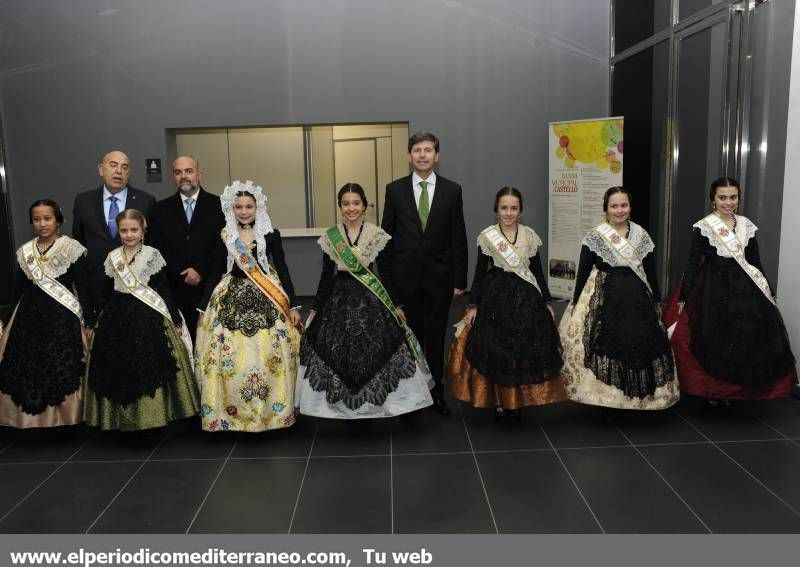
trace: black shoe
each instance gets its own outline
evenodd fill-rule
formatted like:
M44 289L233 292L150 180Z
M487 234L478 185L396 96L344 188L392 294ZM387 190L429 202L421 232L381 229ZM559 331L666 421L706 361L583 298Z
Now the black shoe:
M496 410L495 411L494 418L496 422L505 422L507 418L507 414L503 408L499 406L494 409Z
M518 409L511 410L505 410L506 419L509 423L518 424L521 422L521 411Z
M437 396L433 398L433 404L431 407L438 413L443 416L450 416L451 412L446 402L442 397Z

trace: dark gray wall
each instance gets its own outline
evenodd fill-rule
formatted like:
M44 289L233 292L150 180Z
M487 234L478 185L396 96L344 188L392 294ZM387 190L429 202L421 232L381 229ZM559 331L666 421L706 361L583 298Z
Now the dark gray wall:
M0 2L0 101L8 159L6 164L17 242L28 238L27 204L44 195L59 200L69 211L75 193L98 184L95 165L103 153L116 147L128 153L135 168L131 183L162 198L173 191L169 183L147 184L144 178L144 158L161 156L166 166L173 155L166 128L392 121L410 121L410 128L435 131L442 140L441 174L462 182L470 243L479 230L493 220L492 194L507 183L521 188L526 198L525 221L547 236L547 121L605 116L608 110L608 2L593 0L485 1L431 0L234 0L226 2L207 0L8 0ZM289 260L299 293L313 294L318 270L313 239L291 243Z

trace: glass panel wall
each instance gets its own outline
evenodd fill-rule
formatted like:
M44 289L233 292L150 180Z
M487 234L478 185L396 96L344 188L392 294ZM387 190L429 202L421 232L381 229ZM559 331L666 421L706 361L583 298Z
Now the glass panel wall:
M613 14L614 22L614 52L619 53L648 38L654 34L669 27L671 23L671 0L617 0L614 4Z
M740 179L744 196L739 211L759 225L759 239L767 277L775 281L779 243L790 69L790 51L784 47L792 43L795 2L715 0L672 0L665 13L665 4L649 1L637 5L629 0L612 0L615 52L628 51L612 58L612 102L609 115L623 115L626 122L626 162L625 185L633 189L636 201L634 219L647 226L656 241L665 291L673 288L681 278L691 236L690 225L708 211L708 186L714 178L724 175ZM666 12L673 15L668 28L653 33ZM646 205L647 225L642 205Z
M786 71L791 66L791 50L785 47L792 45L793 27L793 2L765 2L755 7L753 14L751 38L752 44L752 68L747 139L745 160L744 191L743 205L749 216L759 224L759 249L766 276L770 282L777 282L780 231L779 226L781 217L786 145L788 103L790 74Z
M664 233L664 193L666 189L666 172L663 164L669 148L669 41L663 41L615 64L613 71L611 116L625 116L625 162L624 185L633 193L633 220L642 225L653 235ZM660 246L657 250L659 257L665 251ZM628 88L632 84L639 84L637 89Z
M721 3L724 0L677 0L679 5L679 19L682 20L699 12L714 5Z
M710 211L707 188L712 180L722 175L723 134L726 122L725 82L728 52L726 46L728 25L725 21L677 39L677 94L675 104L675 126L674 183L672 189L672 228L670 238L669 289L677 285L687 260L692 238L691 225Z

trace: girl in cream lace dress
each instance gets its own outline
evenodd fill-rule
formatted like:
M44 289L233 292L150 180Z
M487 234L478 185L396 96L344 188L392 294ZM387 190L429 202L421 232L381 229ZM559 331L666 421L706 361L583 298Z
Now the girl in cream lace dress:
M608 220L590 231L583 240L573 301L564 314L560 326L565 362L564 373L568 396L576 402L623 409L663 409L675 403L679 397L674 361L666 331L659 317L660 292L655 272L654 245L650 237L642 227L630 220L630 194L621 187L612 187L605 193L603 205Z

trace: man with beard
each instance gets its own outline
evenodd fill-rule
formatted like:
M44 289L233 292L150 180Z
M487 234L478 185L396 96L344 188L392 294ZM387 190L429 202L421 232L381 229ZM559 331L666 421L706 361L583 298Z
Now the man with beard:
M160 201L155 205L151 220L150 235L152 244L159 249L167 263L167 272L174 299L183 314L193 341L195 337L198 316L198 304L205 287L205 281L212 268L212 255L225 223L219 197L204 190L200 185L202 174L197 160L190 156L180 156L172 163L172 172L177 191L174 195Z
M92 294L95 299L99 297L104 285L105 275L103 264L109 252L122 245L116 224L116 216L125 209L136 209L142 212L148 219L156 199L147 192L130 187L128 181L131 173L129 157L117 149L106 154L98 166L98 173L104 183L99 187L80 193L74 199L72 236L88 249L87 264Z

